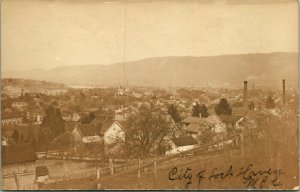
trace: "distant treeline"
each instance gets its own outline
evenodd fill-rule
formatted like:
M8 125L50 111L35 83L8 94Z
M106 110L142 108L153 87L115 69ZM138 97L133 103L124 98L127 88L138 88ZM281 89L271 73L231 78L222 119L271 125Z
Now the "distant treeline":
M1 79L1 86L4 87L9 86L22 88L27 89L36 89L40 88L53 89L59 89L66 88L66 86L64 84L51 82L46 81L42 81L27 79L21 79L7 78L3 78L5 79Z

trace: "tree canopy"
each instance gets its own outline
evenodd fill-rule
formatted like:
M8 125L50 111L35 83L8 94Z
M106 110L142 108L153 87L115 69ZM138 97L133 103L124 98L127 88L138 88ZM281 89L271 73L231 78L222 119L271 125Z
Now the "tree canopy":
M75 145L75 139L71 132L67 132L63 133L57 136L50 144L50 149L52 150L56 150L69 149L74 147Z
M143 157L147 156L151 153L157 152L162 149L165 149L166 145L165 139L171 132L171 127L170 123L166 120L166 115L161 109L150 106L142 106L137 113L133 113L129 116L125 126L126 130L126 147L129 153L136 156Z
M216 106L215 109L215 113L218 115L232 115L232 109L229 103L225 98L221 98L219 102Z
M201 113L201 117L205 118L209 116L208 109L206 105L205 104L201 104L201 105L197 102L193 107L192 112L192 116L195 117L199 117Z
M42 125L42 129L49 129L49 131L46 131L51 135L47 136L50 137L52 139L56 137L58 135L62 133L64 133L64 121L61 116L60 110L55 108L51 106L46 109L46 115L43 120Z
M171 104L168 108L168 112L171 116L175 123L177 123L181 121L181 118L178 111L176 107L172 104L172 106Z
M269 96L266 101L266 108L269 109L273 109L275 106L275 102L271 96Z

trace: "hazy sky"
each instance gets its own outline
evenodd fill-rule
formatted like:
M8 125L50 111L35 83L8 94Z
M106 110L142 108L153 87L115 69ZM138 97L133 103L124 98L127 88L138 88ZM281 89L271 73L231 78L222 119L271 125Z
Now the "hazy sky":
M1 8L1 56L2 70L27 70L35 68L51 68L59 66L94 64L109 64L124 61L124 25L126 19L126 61L141 59L150 57L171 56L196 56L245 53L278 52L297 52L298 48L297 29L298 18L297 11L298 7L297 1L275 0L263 0L264 4L258 3L258 0L249 3L237 4L235 0L172 1L127 1L125 18L125 3L121 1L108 2L83 0L42 0L38 1L20 0L3 0Z

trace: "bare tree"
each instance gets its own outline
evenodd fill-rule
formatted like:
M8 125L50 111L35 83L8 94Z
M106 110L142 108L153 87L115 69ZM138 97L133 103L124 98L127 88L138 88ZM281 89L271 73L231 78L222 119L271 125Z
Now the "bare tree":
M171 132L172 127L166 118L166 114L160 109L152 106L142 106L138 112L130 115L126 123L126 146L128 150L131 154L135 154L141 157L144 157L152 152L158 152L165 145L165 141Z

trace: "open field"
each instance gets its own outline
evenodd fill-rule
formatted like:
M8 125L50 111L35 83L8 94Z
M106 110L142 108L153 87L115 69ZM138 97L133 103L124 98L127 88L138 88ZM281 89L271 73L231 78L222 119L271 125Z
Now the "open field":
M204 156L189 157L182 159L171 160L157 166L157 172L156 177L153 169L143 170L139 179L137 172L123 173L108 176L104 176L100 178L101 185L101 189L184 189L212 189L216 188L223 189L229 189L233 188L237 189L256 188L282 189L293 188L298 185L299 174L292 166L297 162L292 162L294 158L287 158L289 161L284 158L280 162L272 163L272 158L270 158L266 152L267 145L261 145L260 147L252 148L246 148L243 155L241 150L228 151L221 154ZM96 189L97 185L96 176L84 179L59 182L43 186L43 189ZM253 167L245 174L241 174L242 170L246 170L252 163ZM250 179L243 178L254 173L259 173ZM223 176L220 175L215 178L208 179L213 175L218 174L224 172ZM199 185L199 173L204 170L201 181ZM177 166L177 173L173 172L169 172ZM170 180L178 177L181 172L181 179ZM280 174L271 173L279 170ZM231 164L233 168L229 172ZM264 172L270 172L271 174L262 173Z

